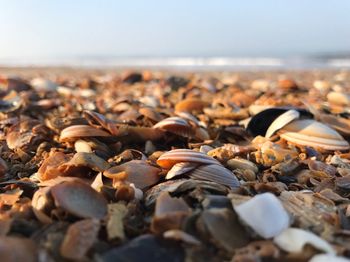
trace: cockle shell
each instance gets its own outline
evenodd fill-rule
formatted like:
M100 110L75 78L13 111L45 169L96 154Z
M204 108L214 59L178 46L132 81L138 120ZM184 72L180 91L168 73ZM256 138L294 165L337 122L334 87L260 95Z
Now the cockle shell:
M298 118L299 118L300 114L298 111L294 110L289 110L287 111L276 118L271 124L267 130L266 133L265 137L269 138L270 137L277 131L282 128L289 123L294 120Z
M231 187L232 188L236 188L240 186L240 184L238 180L234 174L229 170L220 164L210 164L208 165L202 165L195 169L191 172L188 175L192 178L211 181L220 184Z
M311 245L317 249L318 249L331 254L335 254L335 251L330 244L329 244L324 240L313 233L302 229L296 228L288 228L275 237L273 241L282 249L287 252L293 253L297 253L302 252L305 245L307 244Z
M219 164L219 162L215 159L203 153L194 151L189 149L176 149L167 152L163 154L158 158L157 163L157 164L163 168L170 168L177 163L182 162L191 162L205 164Z
M290 142L298 145L315 147L320 148L327 150L345 150L349 148L349 143L340 136L336 131L325 125L321 123L314 120L308 119L302 120L296 120L285 126L281 130L280 137Z
M60 141L64 141L75 140L78 138L85 137L109 137L112 135L111 134L107 132L97 128L87 125L73 125L75 126L70 126L62 130L60 136Z
M251 199L242 204L233 207L241 219L257 233L257 234L266 239L279 235L282 231L288 228L291 222L288 214L281 203L276 196L271 193L262 193L264 194L257 195Z

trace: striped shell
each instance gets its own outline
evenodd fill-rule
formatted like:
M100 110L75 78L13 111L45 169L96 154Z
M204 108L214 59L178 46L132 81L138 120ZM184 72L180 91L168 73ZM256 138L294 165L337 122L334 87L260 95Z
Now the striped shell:
M180 162L190 162L204 164L219 164L219 162L215 159L203 153L194 151L189 149L176 149L167 152L163 154L158 158L157 163L160 166L164 168L170 168L174 165Z
M280 136L289 142L304 146L308 146L325 149L326 150L345 150L349 148L349 143L340 136L336 131L325 125L321 123L314 120L307 119L305 120L296 120L282 128Z
M108 137L112 135L107 132L102 130L88 125L74 125L66 128L61 131L60 137L60 141L64 141L75 140L76 138L87 137Z
M192 136L193 132L192 128L188 122L182 118L178 117L169 117L159 122L153 126L154 129L158 129L170 132L181 136L188 137Z
M210 164L208 165L203 165L197 168L193 171L188 174L191 178L210 181L227 186L232 187L230 188L235 188L240 186L240 184L238 180L234 174L229 170L220 164Z

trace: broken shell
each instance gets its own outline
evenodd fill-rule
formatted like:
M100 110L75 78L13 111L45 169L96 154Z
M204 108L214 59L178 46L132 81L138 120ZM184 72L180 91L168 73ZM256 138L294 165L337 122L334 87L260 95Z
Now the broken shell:
M232 188L236 188L240 186L240 184L238 180L234 174L229 170L220 164L210 164L208 165L203 165L198 167L188 174L189 177L202 180L206 180L210 181L227 186Z
M70 182L64 182L60 184L56 185L51 188L51 193L55 201L56 206L60 207L69 213L82 218L91 218L102 219L106 215L107 211L107 202L105 198L100 194L88 185L83 182L77 181L72 181Z
M262 193L264 194L257 195L251 199L242 204L233 207L237 213L242 221L253 229L257 234L266 239L279 235L282 231L288 228L291 222L289 216L287 212L284 208L282 204L277 197L270 193Z
M112 167L104 172L103 175L116 181L123 181L125 180L129 182L134 184L137 188L144 189L148 187L157 183L160 178L158 174L160 173L160 169L156 167L152 166L143 160L132 160L121 165Z
M106 227L107 231L108 239L111 240L117 239L120 240L124 240L125 236L123 220L128 211L126 206L122 203L114 203L108 205L108 214Z
M153 126L154 129L159 129L173 133L181 136L188 137L192 136L193 132L192 128L187 121L179 117L170 117L165 119L164 119Z
M317 249L331 254L335 254L335 251L330 244L329 244L324 240L316 235L310 232L297 228L288 228L275 237L273 241L282 249L287 252L297 253L302 252L305 245L307 244L311 245Z
M163 168L170 168L177 163L182 162L189 162L205 164L219 164L219 162L213 158L203 153L198 152L188 149L176 149L167 152L163 154L158 158L157 163L157 164Z
M258 167L252 162L248 160L241 158L234 158L227 161L227 166L232 170L236 169L240 169L247 170L247 169L253 171L255 174L258 173Z
M345 150L349 148L349 143L340 136L336 131L325 125L321 123L314 120L306 119L304 120L297 120L290 123L282 128L280 136L289 142L294 143L298 145L308 146L325 149L326 150Z
M312 160L311 159L308 163L308 166L310 170L315 171L319 171L324 172L329 175L329 176L334 177L337 171L337 169L333 166L320 161Z
M289 110L284 113L278 116L271 124L267 130L266 133L265 137L269 138L277 131L282 128L289 123L294 120L299 118L300 114L298 111L294 110Z
M92 149L88 142L84 140L78 139L80 140L78 140L74 143L74 147L76 152L81 152L92 153Z
M156 202L155 213L152 219L151 229L154 233L159 234L163 233L168 230L175 229L180 229L185 218L190 214L191 210L186 203L182 198L172 198L168 192L162 192L158 197Z
M99 157L95 154L94 153L78 152L73 157L70 161L64 163L59 166L59 170L63 171L64 172L70 168L73 167L87 167L93 170L98 172L102 172L106 170L110 167L110 164L103 159Z
M139 109L139 113L144 116L152 120L153 121L158 122L162 120L163 118L161 114L156 111L152 108L148 107L144 107Z
M75 260L82 260L95 241L100 227L100 222L95 219L85 219L70 225L66 233L60 248L60 254L65 258Z
M112 135L111 134L107 132L97 128L87 125L73 125L75 126L70 126L62 130L60 136L60 141L64 141L75 140L78 138L85 137L109 137Z

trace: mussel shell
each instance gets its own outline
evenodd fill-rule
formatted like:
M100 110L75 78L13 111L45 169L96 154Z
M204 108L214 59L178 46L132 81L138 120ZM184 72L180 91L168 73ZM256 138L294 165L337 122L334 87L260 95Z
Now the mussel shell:
M247 131L249 132L254 136L259 136L257 135L265 136L266 133L268 129L275 119L281 115L282 114L292 109L298 111L300 115L300 117L305 118L313 118L313 115L309 112L303 109L298 108L278 107L274 107L276 108L271 108L264 110L252 117L249 123L248 122Z

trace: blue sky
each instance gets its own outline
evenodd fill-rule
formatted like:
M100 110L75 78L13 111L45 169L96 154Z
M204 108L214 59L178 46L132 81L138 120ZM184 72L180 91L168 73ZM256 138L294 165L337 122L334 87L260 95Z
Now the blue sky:
M143 0L109 0L0 0L0 58L17 57L91 56L209 56L272 56L301 55L325 52L350 52L350 1L346 0L331 1L327 0L243 0L239 1L231 0Z

